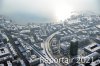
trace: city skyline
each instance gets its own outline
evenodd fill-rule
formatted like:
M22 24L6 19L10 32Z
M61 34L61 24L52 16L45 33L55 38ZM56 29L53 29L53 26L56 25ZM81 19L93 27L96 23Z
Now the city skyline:
M53 0L0 0L0 66L100 66L100 11L99 4L100 0Z

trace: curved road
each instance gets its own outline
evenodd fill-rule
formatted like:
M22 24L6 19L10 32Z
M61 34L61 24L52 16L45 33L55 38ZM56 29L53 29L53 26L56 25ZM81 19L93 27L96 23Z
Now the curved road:
M48 37L44 43L44 49L46 53L49 58L50 59L51 59L56 66L61 66L61 64L59 63L55 63L55 58L51 55L50 50L51 52L50 45L50 40L57 34L58 34L59 31L58 31L54 33Z

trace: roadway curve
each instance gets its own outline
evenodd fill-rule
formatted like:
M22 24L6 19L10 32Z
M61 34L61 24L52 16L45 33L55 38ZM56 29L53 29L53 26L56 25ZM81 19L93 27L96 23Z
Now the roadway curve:
M46 53L50 60L51 59L53 61L56 66L61 66L61 64L59 63L55 63L55 59L50 52L51 51L50 46L50 41L57 33L58 35L58 31L54 33L49 36L44 42L44 49Z

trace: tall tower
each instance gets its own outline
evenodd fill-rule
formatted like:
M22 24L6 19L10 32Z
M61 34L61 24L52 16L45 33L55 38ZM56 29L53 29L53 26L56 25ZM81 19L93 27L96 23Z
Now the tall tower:
M78 41L76 39L72 39L74 40L71 40L70 47L70 56L73 57L77 55L78 53Z

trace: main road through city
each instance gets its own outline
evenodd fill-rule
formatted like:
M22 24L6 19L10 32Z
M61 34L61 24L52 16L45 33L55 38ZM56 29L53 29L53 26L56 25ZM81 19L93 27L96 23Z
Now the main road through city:
M50 60L51 58L51 62L52 60L55 65L56 66L61 66L61 64L56 62L55 63L55 58L53 56L50 52L51 51L50 46L50 42L53 37L60 32L58 31L54 33L49 36L44 42L44 48L43 49L45 50L46 54L47 55Z

